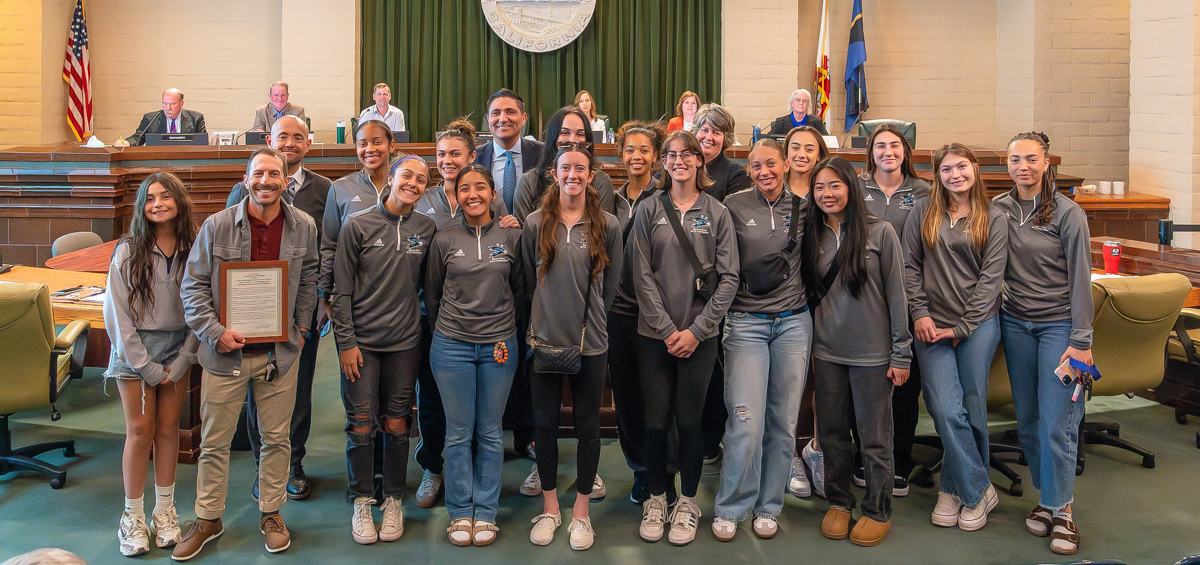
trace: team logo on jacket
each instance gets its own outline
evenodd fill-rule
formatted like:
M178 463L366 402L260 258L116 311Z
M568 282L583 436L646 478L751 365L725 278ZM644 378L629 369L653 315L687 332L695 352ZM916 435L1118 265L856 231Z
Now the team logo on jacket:
M904 210L911 210L913 207L916 199L912 196L907 194L900 197L898 208Z
M489 262L507 262L511 260L511 257L505 245L501 243L493 244L488 246L489 254Z
M691 220L691 229L692 233L711 234L711 220L706 215L701 214Z
M421 254L423 251L423 243L419 236L414 234L409 236L406 240L406 252L409 254Z
M361 198L357 195L354 195L350 202L361 202Z
M745 223L745 225L749 227L753 227L757 225L754 219L752 218Z
M873 196L869 193L864 193L863 200L869 202L874 200Z
M792 219L792 215L789 213L788 215L784 216L783 221L784 219L784 223L783 226L784 230L789 230L791 226Z
M371 246L372 247L383 247L384 245L383 241L381 239L377 239Z
M453 250L455 251L450 255L453 257L464 257L465 255L464 251L460 248L460 249Z

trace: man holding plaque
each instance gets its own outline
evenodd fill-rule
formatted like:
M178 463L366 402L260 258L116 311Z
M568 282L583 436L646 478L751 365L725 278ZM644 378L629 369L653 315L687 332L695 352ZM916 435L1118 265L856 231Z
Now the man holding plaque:
M266 148L253 152L244 178L249 194L245 200L208 218L201 228L188 261L181 290L187 323L202 341L198 359L203 368L201 400L202 436L197 471L196 518L172 553L176 561L190 560L223 531L221 519L227 494L230 446L248 387L255 400L262 444L259 474L261 525L267 551L277 554L290 546L290 535L278 511L285 501L290 462L290 424L296 396L298 360L315 305L318 270L316 226L311 218L283 200L288 168L286 157L276 149Z
M295 116L284 116L275 122L267 141L269 146L282 152L287 161L285 188L282 195L283 201L308 214L315 221L322 218L331 181L327 178L303 167L302 162L311 145L308 127L303 120ZM318 307L313 312L309 331L305 336L305 344L300 355L295 407L291 423L291 474L287 486L288 497L294 500L307 498L312 491L310 482L301 465L306 452L305 446L311 430L312 393L321 328L324 322L325 309ZM252 449L257 462L261 449L256 406L251 393L247 405L247 428ZM246 183L241 182L234 186L227 200L227 207L237 206L248 194ZM257 482L253 486L253 496L258 502L259 492ZM321 224L317 221L318 242L320 238Z

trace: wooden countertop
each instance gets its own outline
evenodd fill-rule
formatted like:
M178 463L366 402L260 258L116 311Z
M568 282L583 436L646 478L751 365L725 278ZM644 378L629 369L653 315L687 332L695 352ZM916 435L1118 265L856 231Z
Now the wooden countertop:
M15 266L8 272L0 275L0 282L33 283L45 283L51 292L82 285L107 286L107 274L69 271L22 266ZM101 305L88 303L74 304L52 303L54 314L54 324L65 325L74 320L81 319L89 321L92 328L105 328Z

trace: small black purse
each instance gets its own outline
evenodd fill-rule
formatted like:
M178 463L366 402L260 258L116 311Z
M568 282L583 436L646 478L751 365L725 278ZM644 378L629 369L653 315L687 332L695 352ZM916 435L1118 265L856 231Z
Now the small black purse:
M533 351L533 359L534 371L540 373L553 373L572 374L579 373L581 369L582 348L585 341L587 317L590 304L590 290L593 277L589 266L588 281L584 296L585 305L583 319L580 342L579 346L555 346L539 342L535 336L534 329L531 322L527 340Z
M766 255L748 263L741 268L740 279L743 285L749 293L760 296L774 291L785 282L790 275L791 269L786 257L793 252L798 244L796 236L797 226L799 222L800 198L792 195L791 223L789 227L788 240L781 252Z

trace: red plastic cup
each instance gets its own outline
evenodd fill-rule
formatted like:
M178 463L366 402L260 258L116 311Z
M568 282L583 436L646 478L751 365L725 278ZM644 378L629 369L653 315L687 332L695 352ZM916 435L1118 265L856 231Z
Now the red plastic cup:
M1103 252L1105 271L1106 274L1113 275L1117 274L1119 270L1119 266L1122 253L1122 245L1120 241L1112 240L1103 242Z

